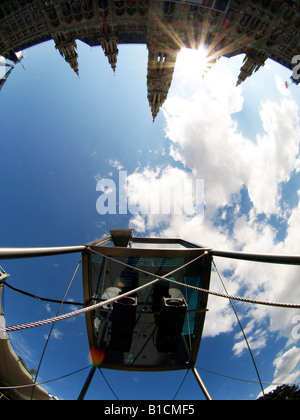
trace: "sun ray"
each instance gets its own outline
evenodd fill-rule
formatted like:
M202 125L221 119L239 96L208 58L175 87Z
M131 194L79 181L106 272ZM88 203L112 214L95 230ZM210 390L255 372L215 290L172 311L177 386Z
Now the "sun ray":
M200 80L212 67L216 63L217 57L208 54L208 49L204 47L199 46L199 47L195 49L189 48L183 48L180 53L180 60L178 60L178 63L181 68L182 72L186 74L189 79Z

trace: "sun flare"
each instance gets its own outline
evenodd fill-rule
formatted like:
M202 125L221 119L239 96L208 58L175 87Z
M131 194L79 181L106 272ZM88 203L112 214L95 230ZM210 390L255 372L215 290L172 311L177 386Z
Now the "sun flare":
M199 47L198 49L182 48L179 54L178 59L178 66L180 66L181 70L185 73L187 77L192 78L199 78L203 77L212 66L212 61L208 54L207 49L203 47Z

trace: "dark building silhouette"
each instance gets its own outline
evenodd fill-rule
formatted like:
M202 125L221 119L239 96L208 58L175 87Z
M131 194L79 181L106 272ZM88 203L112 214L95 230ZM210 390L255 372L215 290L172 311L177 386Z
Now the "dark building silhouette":
M270 58L292 70L298 62L292 59L300 53L300 7L297 0L201 0L179 1L142 0L0 0L0 54L8 59L17 62L16 52L53 38L57 49L77 75L79 74L78 55L76 51L76 39L92 46L101 46L113 70L117 68L118 45L131 43L146 44L148 49L148 63L147 84L149 105L154 119L166 98L171 84L177 55L182 47L195 48L201 45L207 48L209 62L213 64L217 59L223 56L230 57L241 54L247 54L236 84L242 83L262 66ZM294 69L291 80L298 85L300 76Z

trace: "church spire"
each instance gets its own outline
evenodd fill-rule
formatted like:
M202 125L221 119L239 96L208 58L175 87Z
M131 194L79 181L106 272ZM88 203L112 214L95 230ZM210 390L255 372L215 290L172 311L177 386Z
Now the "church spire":
M154 121L159 111L166 99L171 85L176 61L179 48L174 45L168 40L166 38L165 34L159 31L153 31L148 37L147 48L148 46L148 62L147 81L148 99L152 115Z
M252 51L248 52L244 59L240 74L238 78L237 85L238 86L254 73L260 69L260 67L264 66L266 59L268 58L266 54L255 50L250 50Z
M101 40L101 45L103 49L105 55L108 59L109 63L111 66L114 72L116 71L117 57L119 51L117 47L117 37L113 37L109 39L103 38Z
M55 42L55 46L59 51L63 58L64 57L66 61L74 71L78 76L79 74L78 61L78 55L76 51L77 45L75 40L73 39L66 39L66 38L63 34L59 34L54 37Z
M116 34L114 24L108 24L105 11L103 11L102 22L102 26L100 32L100 43L105 55L108 59L109 63L111 66L114 72L116 71L117 57L119 51L117 45L118 39Z

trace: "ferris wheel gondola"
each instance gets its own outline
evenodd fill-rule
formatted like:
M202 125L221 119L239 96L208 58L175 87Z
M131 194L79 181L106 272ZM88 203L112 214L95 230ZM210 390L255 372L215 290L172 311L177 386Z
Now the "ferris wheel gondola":
M232 299L238 298L210 291L210 280L213 256L268 263L296 265L300 265L300 255L273 255L241 253L216 250L180 239L154 238L146 238L134 237L133 229L116 229L104 238L81 246L42 248L0 248L0 259L30 258L81 252L84 304L84 308L68 315L73 316L85 312L88 340L91 351L101 355L101 369L107 369L131 371L165 371L191 369L206 399L212 399L196 368L196 362L204 326L209 293ZM93 378L98 363L94 363L80 393L78 399L83 399ZM8 340L7 332L14 331L14 327L5 327L4 314L2 310L0 331L2 344ZM3 288L9 275L0 266L0 287ZM7 383L7 373L3 367L0 370L0 383ZM2 352L15 359L11 346L2 347ZM40 326L39 322L18 326L18 329ZM51 323L66 319L65 315L44 322ZM19 364L13 363L13 371L18 372L20 368ZM295 307L299 305L278 304L278 306ZM10 385L20 385L20 377L15 383ZM29 394L18 394L26 399Z

